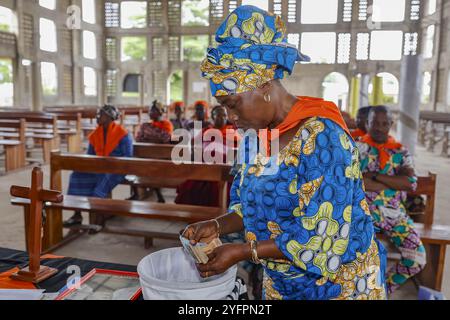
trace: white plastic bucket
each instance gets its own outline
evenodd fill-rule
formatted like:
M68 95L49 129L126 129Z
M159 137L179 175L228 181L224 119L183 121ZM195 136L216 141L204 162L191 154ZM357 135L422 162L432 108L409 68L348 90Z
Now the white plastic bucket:
M143 258L138 265L137 270L139 274L144 300L223 300L231 293L235 286L237 267L236 265L230 268L223 274L204 279L200 275L192 258L186 254L182 247L176 248L165 249L151 254Z

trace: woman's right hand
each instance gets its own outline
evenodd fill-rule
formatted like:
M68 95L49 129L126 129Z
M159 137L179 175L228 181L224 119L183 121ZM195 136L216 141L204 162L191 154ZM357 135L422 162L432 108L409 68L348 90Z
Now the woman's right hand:
M204 243L209 243L214 239L218 237L218 223L214 220L208 220L188 225L185 229L182 235L184 237L190 241L193 246L199 242Z

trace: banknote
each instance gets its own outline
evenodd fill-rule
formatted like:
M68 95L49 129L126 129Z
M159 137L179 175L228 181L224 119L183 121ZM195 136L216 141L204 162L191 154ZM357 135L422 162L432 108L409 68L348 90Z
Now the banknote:
M196 245L192 245L189 240L180 235L180 240L185 251L191 256L192 256L196 263L202 264L206 264L209 260L208 255L217 247L222 245L221 239L217 238L208 243L197 243Z

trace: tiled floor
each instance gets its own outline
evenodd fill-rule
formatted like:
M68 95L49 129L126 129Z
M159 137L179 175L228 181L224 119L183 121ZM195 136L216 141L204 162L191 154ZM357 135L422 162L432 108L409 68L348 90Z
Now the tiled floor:
M58 254L86 259L137 265L141 258L152 252L166 248L178 246L178 242L170 240L154 240L154 247L149 250L144 249L144 239L135 237L103 234L86 235L57 251ZM24 250L23 219L21 208L10 206L9 201L9 189L12 184L23 185L30 185L30 168L0 177L0 246L16 249ZM436 223L450 225L450 183L450 159L441 158L437 152L433 154L418 146L416 161L416 166L420 174L424 174L428 171L432 171L438 174L438 188L435 217ZM158 230L172 230L176 232L183 228L183 224L157 221L139 220L128 221L118 217L108 223L126 225L142 228ZM413 282L408 282L401 290L393 295L392 299L415 299L417 293ZM443 291L446 296L450 298L450 255L447 255ZM126 198L129 192L128 187L120 186L114 192L114 198ZM164 193L167 200L173 199L174 190L165 190ZM48 186L48 167L44 165L45 182ZM68 176L66 172L62 177L67 186ZM71 213L65 213L66 218Z

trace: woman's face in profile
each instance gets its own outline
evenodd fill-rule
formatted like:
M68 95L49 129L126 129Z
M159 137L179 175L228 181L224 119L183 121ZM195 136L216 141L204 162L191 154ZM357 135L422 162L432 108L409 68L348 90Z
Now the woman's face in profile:
M244 130L253 129L258 130L267 128L273 119L275 110L265 101L260 89L255 89L257 90L233 95L216 97L218 103L226 108L228 112L228 119L239 128Z

